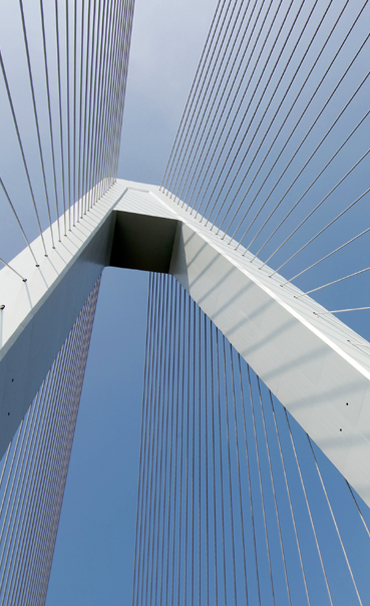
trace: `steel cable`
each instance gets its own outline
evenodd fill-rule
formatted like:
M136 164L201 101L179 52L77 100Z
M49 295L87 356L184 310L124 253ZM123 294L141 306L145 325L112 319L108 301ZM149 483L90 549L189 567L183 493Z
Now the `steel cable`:
M223 201L220 205L212 222L214 226L227 200L236 181L240 171L247 157L270 106L293 57L296 50L302 38L306 28L317 5L317 0L312 7L303 27L283 69L280 74L278 81L264 111L245 151L229 187L224 197ZM278 55L278 57L270 73L253 114L241 141L236 154L222 185L218 198L215 201L214 207L215 207L224 186L225 186L233 168L234 163L242 148L247 135L257 113L261 102L266 93L277 66L285 49L300 13L300 10L296 15L295 19ZM232 205L236 197L239 193L249 173L249 166L236 192L229 205L229 210ZM224 220L229 212L227 209ZM212 210L209 215L209 220L211 214ZM260 79L257 85L259 85Z
M329 585L325 568L321 552L313 519L308 499L305 485L295 445L288 416L286 409L284 409L285 416L289 433L291 443L295 459L300 480L305 500L306 506L310 521L311 526L314 536L316 546L322 570L325 582L326 587L331 604L333 604Z
M268 533L266 515L265 501L262 480L259 449L258 445L256 424L255 417L252 389L249 366L247 366L247 373L248 377L249 389L251 408L253 429L258 473L263 519L265 538L266 544L266 548L268 560L270 581L271 587L271 592L273 604L275 605L275 592L272 571L270 547Z
M340 213L332 220L328 223L307 242L286 261L277 269L270 275L272 276L276 273L291 260L296 256L310 244L318 237L323 233L339 219L352 208L368 194L370 190L370 188L368 188Z
M318 84L315 88L289 135L285 137L283 146L272 163L257 192L254 196L232 236L233 239L246 217L279 160L296 130L319 90L354 28L369 1L366 0L357 14L345 36L341 39L341 43L325 71ZM244 195L242 201L246 198L253 184L270 152L277 140L288 118L312 73L337 25L342 16L347 4L345 4L329 33L320 51L312 65L290 108L278 130L254 177L253 178ZM270 196L282 178L282 174L269 195Z
M196 90L195 105L192 103L189 108L191 112L190 118L185 121L190 123L186 127L185 135L183 135L177 146L179 149L175 166L172 170L172 175L169 180L167 190L172 190L172 180L177 178L176 175L183 151L187 136L197 110L198 103L203 93L203 89L205 86L206 76L203 77L203 72L207 75L208 68L212 61L215 50L215 47L212 47L214 38L215 38L224 6L224 2L219 1L216 10L209 35L211 38L208 44L208 47L204 57L202 66L199 71L198 81L200 84L200 89L198 92L198 84L195 90ZM220 30L216 39L216 46L222 31ZM227 12L231 3L229 2L226 11ZM210 52L211 56L209 61L207 60ZM221 5L221 9L218 15L218 10ZM212 32L212 26L214 27ZM179 147L179 143L182 145Z
M258 0L255 0L246 25L241 36L241 40L225 82L219 98L212 122L208 130L199 158L205 157L200 166L196 167L196 171L192 178L194 182L187 205L191 208L191 201L196 190L204 167L205 162L213 146L214 139L219 128L227 107L239 73L240 66L244 60L247 52L251 36L248 37L247 43L245 43L245 38L247 34L252 17ZM234 76L229 91L223 104L222 103L231 78L234 73ZM239 68L234 69L238 58L239 58ZM219 116L217 122L215 129L214 124L218 112ZM205 152L205 150L208 140L212 133L212 136ZM231 114L232 106L228 109L228 114ZM240 26L241 27L245 17L244 13ZM239 54L242 47L243 51L240 57ZM188 190L184 196L188 198ZM236 97L234 94L233 103L235 102ZM236 37L237 38L239 34L239 27ZM239 85L239 89L242 82L241 78ZM197 170L199 175L195 178ZM220 112L221 103L223 105Z
M21 154L23 164L32 201L38 227L44 251L45 256L47 256L47 252L42 231L38 212L35 198L32 186L29 172L26 160L22 142L15 112L12 97L10 91L7 77L3 60L1 50L0 52L0 65L2 72L5 85L10 108L11 110L14 125Z
M316 116L314 121L305 135L300 142L298 146L272 189L245 231L240 241L242 241L260 214L278 184L296 156L326 108L355 61L364 47L370 36L370 34L368 34L349 65L342 75L337 84L321 109ZM368 72L338 115L318 144L296 176L293 181L278 202L270 216L272 216L278 207L301 175L309 163L335 126L370 75L370 72ZM264 227L263 225L258 231L246 248L246 253Z
M47 99L50 142L51 155L52 161L53 177L55 201L57 226L58 232L58 240L61 241L60 222L60 214L58 202L57 182L56 169L54 146L54 141L52 121L52 117L50 93L49 73L47 57L45 26L43 4L43 0L40 0L40 11L42 31L45 76Z
M220 230L238 195L253 164L267 137L282 106L311 47L329 10L333 0L330 0L316 28L314 33L311 37L307 46L303 53L290 81L282 97L266 130L265 130L251 161L250 162L236 193L234 195L216 233ZM306 27L316 5L315 3L305 23L293 48L271 96L251 140L246 153L245 158L250 148L265 117L275 95L279 87L297 47L301 40ZM247 191L243 196L227 226L224 231L227 233L230 227L237 215L242 205L252 186L259 171L258 171L248 186ZM213 224L215 224L216 218Z
M298 205L304 197L321 176L334 159L343 148L352 136L370 113L370 109L352 131L336 151L304 192L292 206L283 219L253 257L253 261L265 246L275 234L288 217ZM360 158L344 175L337 183L307 215L303 220L274 252L270 255L266 261L261 267L267 264L268 262L298 230L328 198L345 180L362 161L367 156L370 151L370 148Z
M209 117L212 113L217 97L217 91L216 87L219 80L219 86L220 86L226 73L228 62L231 58L242 23L242 19L239 19L243 6L242 2L240 3L233 24L232 21L237 6L236 1L233 6L226 26L226 30L224 35L223 44L226 38L226 33L230 31L226 44L225 49L221 45L213 63L212 69L209 76L209 90L207 90L208 99L202 103L202 111L201 115L198 114L197 119L199 122L198 129L203 125L200 135L196 132L196 138L194 141L198 140L195 150L191 149L186 161L182 170L182 175L177 186L177 198L182 199L184 188L186 187L187 177L192 170L202 137L208 124ZM239 20L239 26L236 35L234 35L234 29ZM243 14L244 16L249 5L247 5ZM188 167L192 155L193 159ZM230 43L232 43L231 49L229 50ZM193 128L196 129L196 121ZM181 188L182 181L184 183ZM191 135L189 141L191 141Z
M197 215L205 199L208 190L216 172L219 163L223 155L226 145L235 125L238 115L243 103L256 70L267 40L266 36L263 41L262 46L252 69L251 73L245 86L239 103L225 137L224 142L219 152L210 177L209 178L202 197L198 205L195 216ZM240 82L240 87L244 80L255 50L271 7L274 0L270 0L270 3L261 24L245 67ZM248 106L242 117L236 130L237 132L231 144L228 148L227 157L235 143L256 91L257 87L255 87L254 91L249 98ZM202 214L205 215L213 195L226 165L225 160L220 170L218 170L218 177L209 197ZM216 151L225 127L226 127L226 121L224 127L221 132L212 155L211 161L213 161L214 155ZM259 19L262 9L262 4L260 10L256 18L255 25ZM204 186L204 181L208 172L208 168L201 186L202 190ZM234 100L239 92L239 87L234 95ZM276 12L275 17L282 3L281 1ZM293 3L291 2L288 9L288 13ZM253 33L253 28L250 35ZM263 74L260 74L261 78Z
M362 606L362 601L360 596L358 590L349 561L339 530L330 502L323 480L312 445L310 438L307 433L307 438L314 460L316 469L319 476L320 480L326 499L331 515L338 537L347 565L357 597L359 602Z
M272 395L269 389L269 394L274 423L275 430L278 443L279 452L281 461L285 484L289 505L297 548L304 587L307 601L308 605L310 606L310 599L308 591L307 581L302 557L301 548L297 528L292 501L288 480L286 466L283 453L281 440L276 418L275 410Z
M176 154L176 149L178 140L181 139L182 135L187 119L188 114L191 110L192 101L195 97L193 92L197 87L200 81L200 77L197 76L202 73L201 67L203 64L206 51L209 47L208 42L210 38L219 8L223 0L218 0L216 7L206 39L196 71L186 103L175 138L162 179L160 188L164 188L161 191L165 191L163 184L167 177L167 173L171 174L173 162L173 160Z

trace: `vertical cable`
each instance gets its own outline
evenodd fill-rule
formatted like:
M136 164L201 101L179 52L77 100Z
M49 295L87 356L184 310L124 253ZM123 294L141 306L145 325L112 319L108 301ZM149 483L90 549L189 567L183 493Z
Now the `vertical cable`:
M192 349L193 367L192 398L192 479L192 497L191 501L192 505L191 510L191 570L191 599L190 601L191 605L195 604L195 445L196 423L196 383L195 379L196 375L196 344L197 340L196 325L196 304L194 300L192 307L193 312L192 316L193 326L192 335L193 345Z
M76 164L77 124L77 66L77 13L78 15L77 6L78 2L74 1L73 36L73 89L73 126L72 130L73 134L72 153L72 194L74 219L76 218L77 224L79 221L79 202L76 189ZM74 212L76 207L76 213Z
M260 489L262 508L265 535L267 555L268 559L270 580L271 586L271 591L273 603L275 606L275 596L273 580L270 551L268 535L266 515L265 504L262 481L261 472L259 450L258 446L256 424L255 419L253 398L249 366L247 366L247 372L249 385L251 408L255 444L258 475Z
M154 490L154 497L152 523L151 569L150 574L150 593L149 604L156 600L157 590L157 577L158 569L157 565L158 559L159 537L159 519L161 492L160 473L160 452L162 457L163 447L164 413L163 392L163 384L166 349L166 339L162 337L157 351L158 367L156 372L158 379L158 383L155 395L158 409L157 422L157 434L155 440L156 444L155 453ZM164 335L164 331L166 316L166 309L168 301L168 279L166 275L162 275L161 298L160 335ZM154 601L153 598L153 587L154 589ZM153 578L155 575L155 583Z
M22 588L22 583L19 582L19 576L26 573L25 569L24 560L31 544L30 540L33 520L33 514L31 504L34 501L36 493L36 484L34 480L34 477L40 457L41 447L41 440L35 441L33 448L35 448L37 441L38 443L36 453L32 457L37 463L32 465L32 466L27 499L25 505L25 514L23 517L23 527L22 531L23 535L22 542L22 554L18 560L16 568L11 600L13 600L13 595L15 590L20 591ZM58 383L60 384L65 376L64 370L68 354L70 353L70 348L71 338L68 336L66 344L58 358L57 364L58 370L55 374L60 377ZM38 423L40 426L40 416L39 414Z
M87 56L87 51L84 52L85 46L84 44L85 40L85 0L82 0L81 15L81 22L80 37L81 41L80 46L80 64L79 99L79 114L78 123L79 127L78 142L78 170L77 193L77 199L81 200L80 205L80 218L82 218L84 210L83 205L83 191L81 179L82 161L82 130L84 109L83 106L83 92L84 70L84 54Z
M176 525L176 515L178 499L178 450L177 437L179 434L180 429L179 424L179 414L178 395L180 383L180 340L179 336L181 323L181 300L179 291L180 287L177 282L176 287L175 303L177 310L177 322L176 349L174 350L175 362L174 370L175 380L173 384L173 388L176 383L176 392L173 390L172 404L175 408L175 417L174 430L175 434L174 455L174 474L172 520L172 534L171 557L171 596L170 603L175 604L175 599L174 595L175 591L175 556L176 536L177 532Z
M243 385L241 367L241 361L240 354L238 354L238 359L239 375L241 398L243 422L243 426L246 458L247 467L248 483L250 507L253 539L254 555L258 601L259 606L261 606L260 580L259 575L257 552L257 548L255 528L254 508L253 506L252 487L251 478L250 461L247 432L245 409L245 402Z
M223 64L226 58L232 54L232 50L228 53L228 49L233 36L235 45L234 29L242 10L243 2L240 3L233 23L234 12L237 8L237 1L228 5L228 10L231 4L231 10L226 22L227 10L225 13L223 25L226 21L225 29L222 40L215 57L212 56L213 63L212 67L207 74L208 82L206 89L207 97L200 106L188 140L188 146L185 151L182 163L182 174L178 176L178 183L174 185L174 189L178 192L177 197L181 200L186 183L186 175L192 168L195 156L188 170L188 168L192 153L194 155L193 147L195 147L196 137L198 137L198 147L202 138L198 134L204 122L207 110L212 111L215 100L211 104L211 100L215 90L219 76L221 73L220 84L225 73L225 67L222 71ZM191 143L194 131L195 135L193 143ZM191 147L188 154L189 145ZM216 45L213 50L216 51ZM196 148L195 154L198 152Z
M283 455L282 447L276 417L271 391L269 391L270 400L273 416L275 429L278 442L279 450L287 493L291 515L297 547L298 553L301 569L305 590L308 605L310 606L311 602L309 596L307 582L303 562L298 534L296 524L289 486L287 477L287 473Z
M360 596L358 590L348 558L341 536L330 502L323 480L312 445L310 438L306 433L310 449L314 459L315 465L322 487L328 506L338 537L346 562L356 594L359 602L362 606L362 601Z
M236 606L237 604L237 595L236 572L235 549L234 517L233 505L232 482L231 463L230 442L229 419L229 411L228 396L227 383L228 385L227 376L226 361L225 338L223 335L222 342L222 352L224 376L225 404L225 415L226 435L227 445L228 467L229 489L230 513L231 534L232 550L233 578L234 600Z
M91 79L92 47L91 42L92 33L91 14L92 16L91 2L88 1L86 30L85 73L85 79L84 88L85 92L84 101L84 107L83 134L81 142L82 157L81 194L84 198L83 207L83 211L86 215L87 209L87 178L86 174L87 164L87 156L88 152L87 145L87 121L89 116L88 109L89 106L88 101L89 83Z
M14 125L21 154L23 164L27 179L28 186L30 193L38 227L44 251L45 256L47 256L47 252L41 226L34 193L32 186L29 172L26 160L22 142L13 104L12 97L10 91L7 77L3 60L1 50L0 52L0 65L6 89L8 99L12 115Z
M156 425L158 417L158 403L156 399L158 359L156 355L154 363L154 370L151 374L150 396L151 408L153 408L151 422L151 426L150 449L148 453L150 461L150 466L147 480L146 497L147 504L146 507L146 540L144 548L145 568L145 578L143 574L143 581L144 603L148 603L150 559L150 550L152 529L150 519L151 521L153 502L153 476L155 445ZM155 338L154 342L157 348L159 339L160 329L161 290L161 276L157 281L158 286L157 290L156 313Z
M44 161L41 142L40 128L36 104L35 92L34 87L31 64L25 20L23 6L23 0L19 0L19 4L22 24L23 36L26 54L28 71L29 81L31 93L34 118L36 130L40 160L44 189L49 225L52 247L55 248L54 241L54 237L52 227L50 208L49 197L47 187Z
M201 362L202 358L201 345L201 310L198 305L197 324L198 358L198 436L198 606L201 606L202 573L202 555L201 551L202 543L202 472L201 441L202 433L201 435L202 421L201 417L202 407L202 385Z
M151 356L153 349L154 302L156 287L153 274L150 274L149 281L147 327L147 346L145 359L143 393L143 410L146 409L146 415L143 447L142 454L141 493L141 499L137 501L137 515L140 519L139 536L137 547L137 562L134 568L134 572L136 575L136 590L133 594L133 606L139 604L139 599L140 583L143 577L143 571L142 573L145 536L145 525L142 521L146 519L144 515L146 501L145 497L147 476L147 467L146 463L149 446L148 442L151 414L151 409L149 402L148 394L150 386L150 372L152 360Z
M172 365L173 361L172 349L173 339L175 338L174 323L174 308L173 303L175 288L175 283L172 278L170 282L169 299L170 303L169 308L169 314L166 334L168 349L165 396L166 400L166 423L165 434L166 438L165 445L164 460L165 464L164 477L163 512L162 521L162 544L161 555L160 592L159 605L163 604L163 594L164 592L163 583L166 571L165 566L165 555L167 547L167 556L169 552L169 535L168 531L169 527L165 523L169 521L170 502L168 496L170 489L170 482L171 472L168 465L168 459L173 457L169 444L170 440L169 435L171 431L172 408L172 403L170 399L171 382L173 373ZM167 538L167 545L164 539Z
M146 397L149 374L149 360L150 344L151 328L153 317L153 307L151 304L151 300L153 284L153 274L150 272L149 277L148 291L147 312L146 334L144 364L142 404L141 421L140 444L139 467L137 497L136 526L135 527L135 541L133 581L132 606L137 605L137 594L140 574L139 571L139 562L142 546L141 540L142 538L142 519L143 497L143 485L145 474L144 458L146 450L147 427L149 411L148 401Z
M227 587L226 564L225 539L225 528L224 495L223 465L222 458L222 441L221 430L222 426L221 417L221 403L220 380L219 343L219 332L217 329L216 334L216 349L217 353L216 360L217 384L217 393L218 415L218 432L219 446L220 468L221 506L221 517L222 539L223 569L224 600L224 603L227 604Z
M177 152L177 142L181 138L184 131L194 98L202 76L203 69L203 65L206 59L208 53L209 43L216 19L222 0L218 0L218 1L207 36L196 71L186 103L180 122L179 126L162 179L161 188L167 176L171 174L174 159ZM163 186L162 191L165 191Z
M204 327L204 339L203 343L204 351L204 407L205 412L204 425L205 436L204 434L205 452L205 498L206 538L205 536L206 544L206 604L209 606L209 593L210 589L209 568L209 503L208 468L208 374L207 370L208 362L208 349L207 345L208 337L208 317L203 313Z
M181 403L180 424L180 452L179 475L179 502L178 525L178 556L177 554L178 566L177 593L177 603L180 604L181 573L182 569L182 536L183 532L182 528L183 520L183 462L184 456L183 452L184 448L184 428L185 390L185 345L186 341L185 337L186 325L185 309L186 301L186 292L180 287L179 297L180 301L180 310L179 315L182 316L182 330L180 335L182 343L179 343L179 347L181 344L181 353L179 350L179 370L181 377L181 387L179 390L179 399Z
M186 446L185 469L185 524L184 535L185 539L184 552L184 606L186 606L187 602L188 564L188 547L189 539L188 535L189 527L189 469L190 443L190 406L191 402L190 398L191 390L191 317L191 304L189 296L186 294L186 300L187 304L184 313L185 317L188 319L184 339L187 333L187 391L186 414Z
M242 494L241 477L240 466L239 447L237 419L236 404L235 378L234 374L233 355L232 345L230 343L230 368L232 391L232 395L234 419L235 444L238 482L239 500L240 523L242 546L243 568L244 575L245 595L245 600L246 606L249 604L248 593L247 568L245 541L244 518Z
M257 383L263 426L267 454L269 466L271 483L274 501L276 518L278 527L279 539L282 556L284 571L287 593L288 599L290 606L291 606L291 596L287 572L286 562L281 529L280 518L278 510L276 494L275 485L272 468L269 443L266 428L265 415L263 406L260 382L259 377L257 377Z
M95 98L95 94L93 91L94 73L94 66L96 59L96 15L98 3L94 1L93 6L93 13L91 31L92 29L91 53L90 57L89 78L89 103L87 127L87 133L88 133L86 150L86 176L85 174L86 183L85 187L89 194L87 205L88 210L92 204L91 200L92 194L91 165L92 145L92 111L93 99Z
M215 594L215 606L218 606L219 599L218 594L218 552L217 529L217 518L216 495L216 469L215 436L215 408L216 400L214 392L214 342L213 340L214 326L212 322L210 325L210 354L211 360L210 369L211 375L210 379L211 389L211 411L212 445L212 475L213 497L213 518L214 522L213 526L214 544L214 572Z
M56 42L57 64L58 99L59 119L59 130L60 148L61 170L62 191L63 203L63 213L64 235L67 236L66 205L65 179L64 146L64 141L63 134L64 130L63 123L62 95L61 74L60 38L59 33L59 17L58 0L55 0L55 30Z
M186 104L188 107L186 118L184 120L185 111L183 115L182 120L183 125L182 130L186 132L185 138L181 132L181 140L179 136L177 147L174 153L171 151L172 156L171 169L171 175L168 176L169 181L167 189L170 190L172 189L171 181L176 174L187 134L194 117L198 104L198 102L205 86L206 77L202 74L207 74L210 63L208 60L209 54L214 52L212 45L218 29L224 5L222 0L219 0L216 9L202 54L194 82L197 81L193 89L194 93L192 97L191 102ZM176 164L172 169L172 165L175 159L175 155L177 155ZM192 104L195 97L196 103ZM210 60L212 62L212 53ZM197 87L200 87L199 92ZM218 40L217 37L216 45Z

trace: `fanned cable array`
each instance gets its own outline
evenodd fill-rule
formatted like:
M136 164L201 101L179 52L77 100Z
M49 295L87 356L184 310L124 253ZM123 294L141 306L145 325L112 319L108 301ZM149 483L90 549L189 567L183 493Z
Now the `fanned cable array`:
M0 8L0 93L2 148L0 155L0 210L2 220L0 230L3 246L0 258L6 265L25 241L33 255L29 242L38 235L42 238L45 255L65 237L115 181L119 153L134 4L133 0L64 2L20 1ZM19 228L16 234L13 225Z
M27 277L19 266L15 267L11 259L26 245L34 265L40 268L42 255L48 257L53 249L63 257L65 243L80 222L88 221L89 212L115 182L120 145L134 5L134 0L61 1L21 0L0 7L0 127L1 135L0 168L0 262L26 283ZM14 436L1 463L0 480L0 603L6 605L45 604L46 595L91 332L99 286L98 283L87 300ZM28 302L34 306L32 292Z
M44 604L45 600L68 467L89 345L99 287L99 280L83 308L12 440L0 464L0 604L5 605Z
M142 420L133 593L133 606L150 605L285 604L331 605L366 604L369 593L369 577L361 562L367 561L370 553L369 510L358 499L343 479L211 322L172 277L152 274L150 278Z
M162 181L163 191L235 248L242 246L253 253L259 266L267 264L332 310L343 311L357 307L369 310L369 299L367 250L369 246L369 93L369 30L370 9L368 1L333 0L317 1L239 0L235 2L219 2ZM333 303L333 296L341 298L341 305Z
M365 605L370 589L365 563L370 555L369 511L315 445L172 276L150 276L148 306L132 606L251 604ZM161 186L165 193L242 255L253 253L251 262L285 275L281 287L294 280L305 294L314 294L334 313L369 309L367 248L369 244L369 70L369 2L345 0L219 0ZM69 1L21 0L0 9L0 93L2 148L0 159L1 262L26 281L10 260L24 241L35 265L40 267L31 243L38 235L45 257L63 242L116 180L134 4L134 0ZM0 467L0 604L44 604L98 291L97 283L8 447ZM349 287L334 306L325 294L340 286L356 283L361 278L361 293Z

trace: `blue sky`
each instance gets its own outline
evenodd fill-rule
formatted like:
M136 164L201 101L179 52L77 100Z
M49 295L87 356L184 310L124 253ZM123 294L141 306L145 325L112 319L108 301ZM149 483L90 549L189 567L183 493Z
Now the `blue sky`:
M132 577L141 401L148 275L140 273L107 269L103 276L85 379L47 599L47 606L70 604L125 604L131 601ZM118 176L144 182L159 183L165 166L212 14L215 2L184 2L154 2L137 0L120 161ZM335 298L330 292L324 302L330 307ZM366 298L367 287L355 291ZM357 315L353 323L363 324L363 318ZM337 560L332 558L333 568Z
M48 606L71 604L130 604L131 596L142 383L148 276L143 273L106 269L103 275L81 403L47 600ZM197 1L137 0L121 150L118 177L156 184L160 182L216 2L212 0ZM37 194L42 198L42 187L35 149L35 134L28 88L24 86L27 76L25 61L13 61L23 41L19 38L19 18L18 2L7 8L9 21L0 18L0 30L6 64L16 69L10 70L11 87L14 92L31 171L38 170ZM0 87L0 105L7 108L2 115L2 134L5 152L0 157L2 173L11 184L13 197L23 206L25 224L30 230L30 240L37 234L31 224L32 207L26 203L24 176L13 180L18 153L3 87ZM368 279L351 283L352 288L325 289L317 298L331 309L352 305L352 294L357 304L368 305ZM8 227L7 215L3 215L0 230L1 251L5 250L9 260L23 245L21 238ZM30 1L25 8L32 54L40 59L39 17ZM347 183L343 194L332 196L332 210L352 199L353 191L363 191L368 181L365 168L358 179ZM356 221L347 220L344 228L337 230L336 237L361 228L367 199ZM355 146L346 156L343 165L352 164L363 145L368 145L362 130ZM368 336L367 316L358 311L351 319L352 324ZM331 266L342 276L345 263L351 260L351 253L336 257ZM333 248L333 240L329 237L310 250L314 258L320 251ZM366 244L352 254L355 263L366 263ZM36 60L35 78L43 88L43 72ZM352 119L367 109L366 95L362 95L365 107L355 106ZM312 279L315 286L325 281L320 270ZM350 10L357 10L357 3L353 3ZM45 104L45 100L40 92L40 103ZM338 179L336 170L331 179ZM322 164L322 157L314 160ZM289 2L283 2L284 11ZM314 178L309 170L308 179Z
M108 268L104 271L101 285L72 453L46 602L47 606L129 604L131 600L138 461L148 274ZM170 1L137 0L136 6L119 169L118 177L151 183L160 182L214 9L214 1Z

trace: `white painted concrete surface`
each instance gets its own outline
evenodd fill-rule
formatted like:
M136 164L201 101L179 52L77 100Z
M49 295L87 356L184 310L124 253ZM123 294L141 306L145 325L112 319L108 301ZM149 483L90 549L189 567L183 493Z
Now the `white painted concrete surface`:
M0 452L4 451L9 440L52 362L104 265L108 264L113 230L112 210L153 217L172 218L178 222L170 270L282 403L291 413L366 502L370 506L370 363L369 348L354 347L349 342L366 342L332 315L315 316L324 309L308 297L295 298L301 292L291 284L281 289L282 278L278 275L268 278L271 271L267 266L260 271L249 253L244 256L242 246L236 251L222 239L222 232L217 236L159 191L158 187L119 180L73 232L35 269L30 253L24 250L12 263L28 279L25 284L7 269L0 271L0 305L5 304L1 319L2 348L0 352Z

